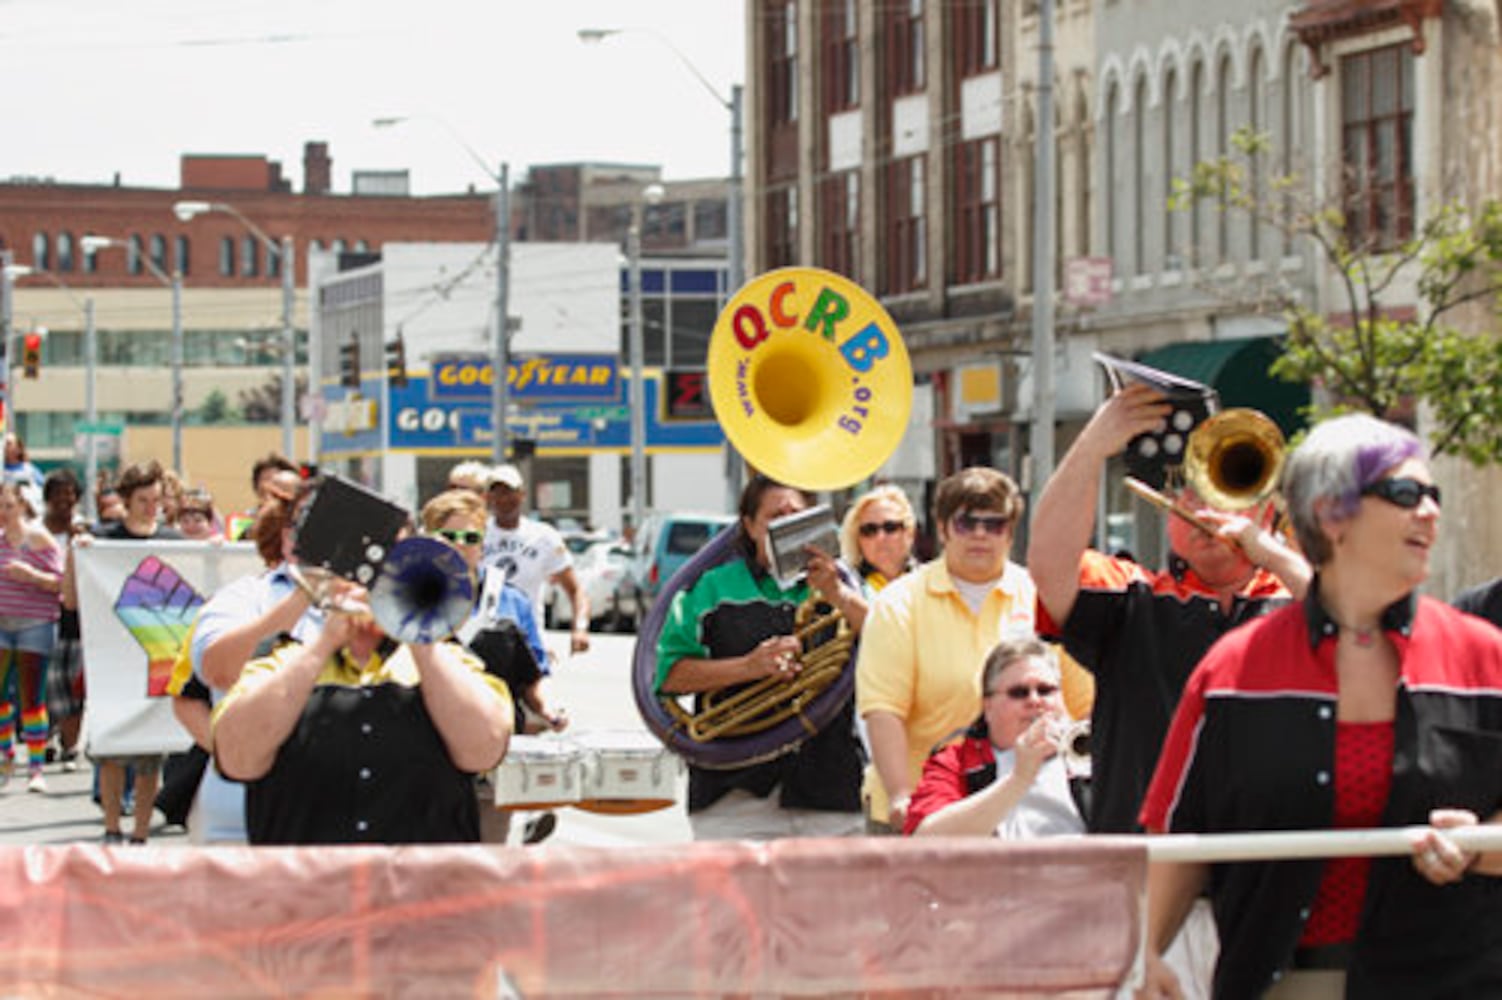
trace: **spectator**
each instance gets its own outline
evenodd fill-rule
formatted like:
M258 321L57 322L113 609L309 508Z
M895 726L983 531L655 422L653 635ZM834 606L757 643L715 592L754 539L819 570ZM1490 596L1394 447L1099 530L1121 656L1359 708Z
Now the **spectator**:
M29 460L28 453L24 443L16 433L5 433L4 442L4 481L17 483L21 488L22 496L29 509L28 516L36 517L43 507L42 489L44 478L37 466Z
M183 492L179 500L176 526L185 538L191 540L222 540L222 535L215 528L216 517L212 497L208 492L201 490Z
M77 749L84 708L84 674L80 624L77 610L61 605L57 638L49 661L47 685L47 707L50 723L56 735L63 769L70 772L77 769ZM43 525L58 543L60 555L68 552L76 535L88 529L78 510L81 493L80 482L71 470L61 467L47 474L43 486L44 506Z
M21 486L15 481L0 482L0 694L15 690L17 702L0 704L0 786L9 782L13 769L14 721L18 714L28 757L28 792L46 792L44 772L48 726L45 679L47 664L55 639L60 607L58 596L62 588L63 560L57 542L40 524L26 518Z
M873 594L904 573L917 567L911 551L915 540L916 518L906 494L894 485L882 485L877 487L858 498L847 511L840 529L841 558L858 573Z
M536 620L544 621L543 591L550 581L563 589L574 609L570 645L573 653L587 652L590 642L588 628L590 620L588 596L575 575L570 554L557 530L551 526L523 515L525 502L524 483L517 466L506 464L495 467L489 480L488 499L493 518L486 531L484 557L488 569L501 573L504 580L520 589L532 603Z

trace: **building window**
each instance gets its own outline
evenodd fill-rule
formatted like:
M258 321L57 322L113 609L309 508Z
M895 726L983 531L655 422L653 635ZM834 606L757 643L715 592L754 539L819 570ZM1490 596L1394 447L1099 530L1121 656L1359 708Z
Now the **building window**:
M1076 117L1078 141L1078 155L1076 164L1078 209L1076 219L1078 231L1076 235L1078 253L1082 256L1089 256L1092 248L1092 213L1091 193L1093 186L1091 171L1091 121L1085 96L1081 93L1078 98Z
M82 256L82 269L84 273L89 274L97 273L98 265L97 250L91 246L84 246Z
M160 234L153 234L150 238L149 244L150 250L150 260L160 272L165 273L167 269L167 246L165 237Z
M955 208L954 283L961 284L995 278L999 272L999 199L998 146L995 137L961 144L955 148Z
M860 76L858 34L858 17L856 0L832 0L824 8L823 29L824 37L822 74L823 104L825 111L831 113L858 107L860 96L859 82Z
M820 209L822 234L821 266L859 282L859 257L858 250L860 200L859 171L851 170L832 175L821 182L820 191L821 204Z
M1402 43L1343 57L1341 61L1341 116L1344 174L1342 186L1348 236L1355 246L1389 250L1413 234L1414 194L1412 161L1413 63L1411 47Z
M181 276L187 276L190 272L189 264L190 258L190 247L189 238L184 235L174 236L174 268Z
M1247 105L1248 111L1247 119L1250 133L1260 136L1263 126L1262 101L1262 55L1260 48L1254 48L1249 61ZM1254 155L1249 158L1249 172L1250 190L1254 198L1261 199L1263 192L1261 174L1261 156ZM1250 260L1258 260L1261 256L1261 224L1254 212L1249 219Z
M797 189L792 186L785 186L767 191L768 268L794 265L796 261L797 233Z
M143 250L141 237L137 234L132 234L128 239L126 256L128 273L132 275L140 275L143 271Z
M1190 72L1189 159L1188 167L1191 172L1203 157L1203 129L1202 125L1204 73L1202 62L1194 62ZM1200 244L1203 237L1203 215L1200 198L1191 198L1190 203L1190 241L1189 250L1196 262L1201 259Z
M770 5L768 21L768 50L771 54L768 84L768 97L771 120L774 124L797 121L797 44L796 3L790 2Z
M33 237L32 256L32 265L35 269L44 271L50 269L50 240L46 232L36 232Z
M278 243L275 251L268 248L266 255L266 273L268 277L275 278L280 278L282 270L282 254L281 252L282 244Z
M259 272L258 259L259 243L257 238L253 236L246 236L242 238L241 247L240 272L243 277L256 277Z
M897 293L911 291L920 287L926 279L925 161L921 155L892 162L887 169L886 282L888 292Z
M219 272L221 276L232 277L236 274L235 263L235 238L226 235L220 239L219 260Z
M897 0L888 7L886 31L887 77L891 93L895 95L914 93L922 90L925 85L925 61L923 0Z
M957 76L962 78L993 70L997 67L997 0L971 0L971 2L956 5L952 17Z
M1145 207L1147 202L1146 119L1148 109L1146 77L1139 76L1134 88L1133 109L1133 181L1132 202L1134 270L1135 274L1145 274L1147 270Z
M1119 99L1119 90L1114 81L1108 90L1104 112L1104 155L1103 174L1105 201L1104 209L1105 221L1105 240L1107 253L1118 265L1120 261L1120 249L1117 244L1116 195L1116 180L1118 164L1117 153L1117 118Z
M75 244L73 235L69 232L65 231L58 234L57 241L57 269L61 272L72 272L75 268Z
M1280 156L1280 173L1284 179L1290 180L1294 177L1295 148L1300 132L1297 123L1296 115L1300 106L1297 93L1298 81L1303 75L1297 61L1298 42L1290 42L1284 51L1283 66L1280 78L1282 84L1280 125L1281 129ZM1291 188L1284 194L1281 209L1284 231L1282 252L1286 255L1293 253L1293 228L1291 224L1294 212L1294 200Z
M723 200L711 200L694 202L694 237L696 242L722 240L727 236L727 219L728 203Z
M1162 144L1163 182L1162 188L1163 202L1163 242L1165 270L1178 270L1178 247L1176 237L1175 213L1171 205L1176 166L1175 126L1177 106L1177 80L1175 71L1170 69L1165 79L1162 100L1163 113Z
M1229 137L1230 133L1229 110L1231 75L1231 63L1229 54L1223 54L1219 62L1216 75L1216 155L1223 159L1230 155ZM1229 235L1228 200L1223 194L1219 201L1216 220L1217 260L1223 262L1229 259Z

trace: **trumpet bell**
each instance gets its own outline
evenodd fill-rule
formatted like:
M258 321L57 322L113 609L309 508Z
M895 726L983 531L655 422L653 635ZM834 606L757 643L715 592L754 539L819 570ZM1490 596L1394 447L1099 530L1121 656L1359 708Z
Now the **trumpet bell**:
M1220 510L1242 510L1270 498L1276 488L1286 451L1284 436L1276 424L1264 414L1248 408L1231 408L1215 414L1196 427L1190 436L1184 462L1185 478L1204 502Z
M707 359L709 391L716 418L734 447L750 465L779 482L811 490L837 490L869 477L887 460L906 432L913 394L911 364L896 324L871 294L836 273L814 268L786 268L764 274L747 283L721 312L711 337Z
M373 618L386 634L403 643L433 643L448 637L468 618L474 606L475 592L474 578L464 557L455 547L435 538L415 537L400 541L391 549L370 592L369 601Z

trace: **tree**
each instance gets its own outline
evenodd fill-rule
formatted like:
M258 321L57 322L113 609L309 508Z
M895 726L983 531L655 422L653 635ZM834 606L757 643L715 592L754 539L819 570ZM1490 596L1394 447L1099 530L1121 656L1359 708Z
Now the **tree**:
M279 423L281 419L281 393L282 379L280 373L274 373L264 384L239 392L239 407L247 423ZM300 399L306 391L306 379L297 376L294 383L294 400Z
M1266 135L1242 128L1232 138L1232 154L1196 164L1189 177L1175 179L1173 205L1181 209L1200 199L1276 230L1312 249L1319 264L1329 268L1336 300L1316 309L1278 278L1261 281L1253 290L1259 304L1280 309L1288 321L1288 334L1283 355L1272 365L1275 376L1316 386L1312 418L1355 409L1411 424L1417 403L1425 406L1432 453L1460 455L1478 466L1502 461L1502 340L1488 332L1470 335L1453 325L1462 306L1482 303L1494 317L1502 307L1502 203L1491 198L1472 208L1452 201L1413 225L1412 235L1401 241L1384 240L1384 234L1361 231L1354 205L1312 203L1302 178L1269 170L1270 144ZM1362 184L1342 185L1365 198Z
M230 405L227 397L220 389L214 389L207 394L197 411L198 422L209 425L239 422L240 416Z

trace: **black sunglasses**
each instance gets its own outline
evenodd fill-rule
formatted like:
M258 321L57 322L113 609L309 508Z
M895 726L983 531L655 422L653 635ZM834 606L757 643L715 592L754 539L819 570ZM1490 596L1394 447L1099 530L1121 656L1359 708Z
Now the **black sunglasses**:
M905 526L903 522L894 520L861 524L858 529L859 535L864 538L873 538L882 532L889 535L895 534L903 530Z
M969 535L981 530L993 536L1000 536L1010 523L1010 518L1000 515L977 515L966 512L955 514L952 520L954 528L961 534Z
M1425 483L1408 477L1378 479L1361 490L1362 496L1375 496L1404 509L1416 509L1425 497L1431 498L1438 507L1441 503L1441 491L1437 485Z
M438 529L437 534L452 543L459 544L473 545L482 544L484 537L483 532L478 530L460 530Z
M1005 694L1010 700L1023 701L1033 694L1041 698L1053 697L1059 690L1059 685L1045 682L1033 685L1023 684L1012 685L1004 689L991 692L991 694Z

